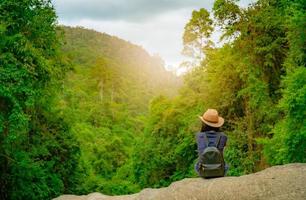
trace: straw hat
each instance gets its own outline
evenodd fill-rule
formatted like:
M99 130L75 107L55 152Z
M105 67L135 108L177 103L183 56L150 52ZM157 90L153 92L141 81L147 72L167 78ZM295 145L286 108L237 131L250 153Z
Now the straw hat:
M203 122L208 125L212 127L217 127L215 128L221 127L224 123L224 118L220 117L218 114L217 110L213 109L209 109L202 115L204 116L199 116L199 117L202 121Z

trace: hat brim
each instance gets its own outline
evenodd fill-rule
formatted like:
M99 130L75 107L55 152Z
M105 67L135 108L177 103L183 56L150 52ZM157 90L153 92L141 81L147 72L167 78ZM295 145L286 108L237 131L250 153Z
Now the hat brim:
M203 123L204 123L212 127L218 128L222 126L224 123L224 118L220 117L218 117L218 122L216 123L210 122L202 118L204 117L200 116L199 117Z

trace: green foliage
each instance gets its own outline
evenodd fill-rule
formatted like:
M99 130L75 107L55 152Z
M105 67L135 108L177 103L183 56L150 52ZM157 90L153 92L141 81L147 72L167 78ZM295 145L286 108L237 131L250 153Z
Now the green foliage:
M53 7L49 1L32 0L16 1L3 0L0 4L0 89L0 135L0 199L48 199L69 190L70 182L77 160L78 148L67 126L58 116L54 107L52 95L58 85L57 81L65 71L58 53L59 42L56 33L55 21L56 17Z
M203 51L205 48L209 48L213 43L212 42L209 38L212 34L213 28L212 23L214 22L210 19L210 15L209 13L206 9L202 8L198 11L194 10L192 13L192 17L188 23L186 25L184 29L185 29L183 37L183 43L184 45L183 54L194 58L197 60L202 60L203 58Z
M286 24L288 28L286 35L289 46L289 51L284 63L286 67L287 75L283 78L282 85L282 97L278 104L278 108L282 115L282 118L276 124L272 132L273 136L271 140L267 139L262 141L265 145L264 152L270 164L283 164L293 162L306 162L305 153L306 146L305 141L305 130L306 126L305 117L305 61L305 42L306 44L305 35L305 4L301 1L295 1L289 2L285 1L281 1L282 5L281 10L287 15Z
M284 112L284 116L282 120L277 123L273 131L274 135L272 139L264 141L266 145L265 146L264 152L269 160L268 161L272 164L282 164L294 162L306 162L305 154L306 152L306 145L305 141L306 135L306 125L305 118L306 114L305 110L306 100L306 86L305 78L306 72L305 68L297 68L295 72L289 75L284 79L283 84L287 86L283 91L283 95L284 95L279 104L280 109Z
M144 139L139 141L133 157L134 161L135 178L137 183L139 183L141 187L146 187L151 186L158 187L165 186L174 181L190 175L191 169L193 170L193 165L192 163L195 158L195 147L194 134L184 130L188 123L184 122L184 112L178 108L176 103L162 96L154 99L151 103L149 116L147 120L144 132Z
M160 58L147 54L142 48L115 37L78 27L78 28L63 27L65 35L65 44L62 48L66 52L73 70L68 74L64 84L64 90L59 96L58 109L62 110L62 117L72 128L72 132L77 138L80 144L81 154L78 167L78 183L73 192L80 194L85 194L91 191L98 191L108 194L134 193L140 189L139 185L131 174L133 165L132 161L136 141L142 138L144 120L150 99L159 94L174 95L179 85L179 79L164 69L164 63Z

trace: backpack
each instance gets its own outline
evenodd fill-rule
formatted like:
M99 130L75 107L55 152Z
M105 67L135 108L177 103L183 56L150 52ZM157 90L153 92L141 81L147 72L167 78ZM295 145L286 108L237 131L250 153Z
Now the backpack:
M206 147L199 157L199 165L200 163L199 172L200 176L205 178L222 177L224 176L225 172L225 164L223 156L220 150L217 148L221 138L220 134L217 135L216 142L213 146L209 146L209 141L206 134L204 134L205 138L204 142L205 142Z

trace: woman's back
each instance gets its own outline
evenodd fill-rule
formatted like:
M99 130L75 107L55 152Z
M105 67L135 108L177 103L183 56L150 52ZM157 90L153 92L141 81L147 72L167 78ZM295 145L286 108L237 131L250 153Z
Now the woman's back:
M205 145L208 144L208 146L216 146L222 153L223 155L223 150L226 145L227 140L227 136L222 132L211 131L207 131L203 132L199 132L196 137L196 138L198 149L199 156L207 146ZM220 136L220 140L218 142L217 140L218 136ZM218 144L215 143L219 142L218 143Z
M213 109L208 109L203 115L198 117L203 121L202 126L201 132L196 135L196 139L198 148L198 154L199 156L198 161L195 166L195 169L199 175L205 178L219 177L225 175L228 167L225 163L223 155L223 151L227 141L227 137L224 133L219 131L219 128L224 124L224 119L218 115L217 110Z

